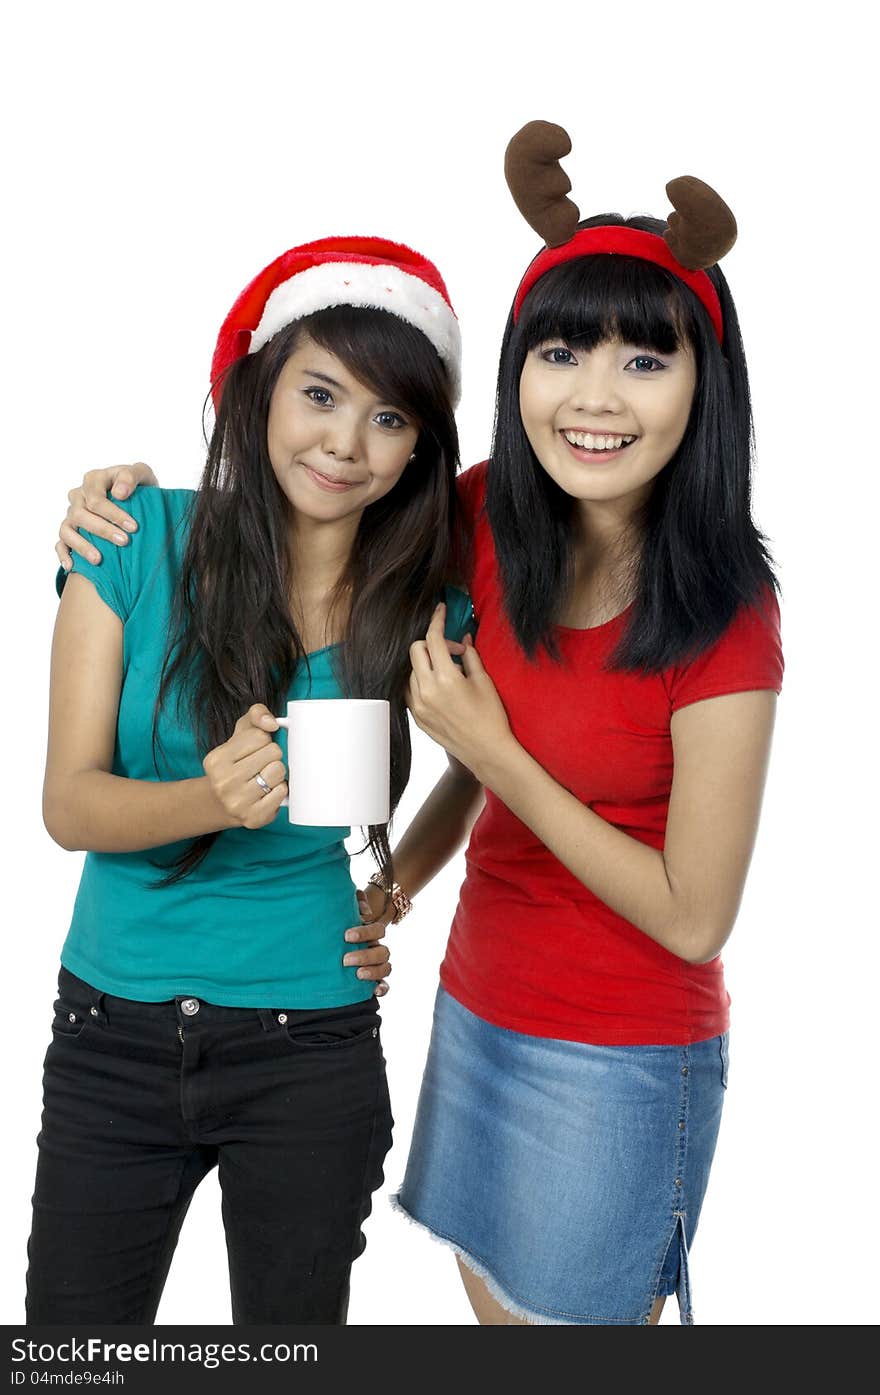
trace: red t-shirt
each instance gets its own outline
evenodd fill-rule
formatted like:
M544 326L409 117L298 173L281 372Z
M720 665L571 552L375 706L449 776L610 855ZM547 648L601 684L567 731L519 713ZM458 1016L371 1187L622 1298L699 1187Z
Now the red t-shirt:
M490 790L474 828L466 855L467 870L440 975L445 989L467 1008L489 1022L527 1034L600 1044L682 1044L709 1038L728 1030L729 1004L720 956L705 964L691 964L667 950L592 894ZM534 664L522 654L504 614L493 541L485 513L477 517L485 498L485 463L460 476L460 496L475 529L469 587L478 623L476 648L502 699L517 741L558 781L607 821L650 847L663 848L673 773L671 714L691 702L737 691L781 688L783 666L776 598L769 592L765 607L741 611L718 641L695 660L648 677L604 671L602 665L620 636L627 612L593 629L556 628L564 664L554 663L541 649Z

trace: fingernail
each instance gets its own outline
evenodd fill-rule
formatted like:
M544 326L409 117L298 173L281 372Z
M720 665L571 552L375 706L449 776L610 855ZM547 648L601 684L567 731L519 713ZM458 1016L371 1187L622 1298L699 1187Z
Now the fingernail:
M355 957L351 954L346 954L343 959L343 965L350 966L356 962Z
M119 532L114 532L112 536L114 542L118 545L126 545L128 540L127 534Z
M125 498L129 492L129 486L123 483L119 483L113 487L112 496L116 498Z
M123 522L123 526L128 532L132 532L136 531L138 526L135 520L131 519L128 519Z
M69 562L62 562L62 566L66 573L72 571L72 563L68 561Z
M365 969L362 968L357 970L357 977L360 979L364 979L369 977L369 972Z
M356 942L358 937L358 932L355 930L349 930L345 932L344 938L346 942Z
M88 554L88 560L94 564L97 564L100 560L100 553L95 550L90 550Z

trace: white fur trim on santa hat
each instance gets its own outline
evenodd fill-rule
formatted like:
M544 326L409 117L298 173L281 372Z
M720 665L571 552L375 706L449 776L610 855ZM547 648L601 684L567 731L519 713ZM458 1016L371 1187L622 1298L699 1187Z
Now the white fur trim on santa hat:
M442 295L421 278L385 264L339 262L319 264L297 273L275 288L268 298L259 324L253 332L248 353L255 353L286 326L319 310L342 304L387 310L421 330L433 345L448 371L456 404L460 394L461 337L457 319Z

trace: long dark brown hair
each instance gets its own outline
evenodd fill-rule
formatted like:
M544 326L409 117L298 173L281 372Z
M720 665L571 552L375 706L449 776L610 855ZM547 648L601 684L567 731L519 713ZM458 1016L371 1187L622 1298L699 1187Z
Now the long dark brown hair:
M289 605L294 562L290 545L290 504L277 482L268 454L267 425L271 395L285 363L304 335L339 358L358 380L419 426L415 455L394 488L364 510L349 559L335 589L331 607L349 603L344 640L331 657L344 696L388 699L391 719L390 807L392 816L409 778L412 748L403 694L410 671L409 645L424 634L449 572L451 555L461 547L455 487L458 441L447 374L434 348L420 331L386 311L340 306L318 312L287 327L256 353L237 360L225 376L205 468L191 507L188 542L175 589L169 635L153 719L154 761L160 709L176 684L178 720L189 720L205 753L228 740L238 719L257 701L279 712L296 671L309 661ZM183 879L205 859L220 832L197 836L154 886L163 887ZM367 829L367 842L389 891L393 878L388 823Z

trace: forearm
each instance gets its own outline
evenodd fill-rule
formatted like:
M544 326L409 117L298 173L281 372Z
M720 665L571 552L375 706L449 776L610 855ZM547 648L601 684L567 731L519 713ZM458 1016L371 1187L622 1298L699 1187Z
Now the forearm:
M232 823L215 797L206 776L180 781L142 781L116 776L101 769L80 773L44 790L43 809L45 825L53 839L68 850L120 853L144 850L231 827Z
M471 829L483 806L485 796L483 789L469 774L461 773L450 767L443 775L406 830L393 852L394 878L410 898L414 898L466 842Z
M554 779L513 737L480 773L485 783L583 885L619 915L667 949L681 958L699 960L703 938L670 881L663 853L633 838L602 819Z

